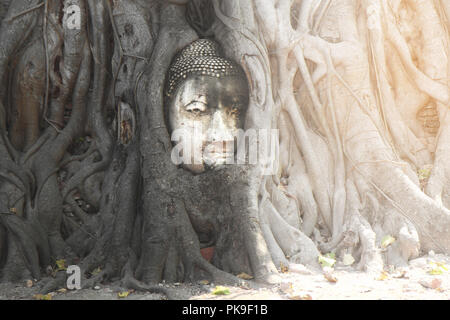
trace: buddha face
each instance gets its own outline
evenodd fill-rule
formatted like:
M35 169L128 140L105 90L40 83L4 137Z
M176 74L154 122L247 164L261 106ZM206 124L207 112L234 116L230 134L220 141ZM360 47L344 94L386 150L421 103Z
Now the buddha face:
M218 168L234 159L235 153L235 138L239 129L243 128L248 105L248 86L246 81L243 77L233 76L216 77L200 75L190 77L181 83L170 99L168 109L168 119L171 132L184 132L179 138L180 144L185 139L189 139L192 147L190 159L183 158L183 167L195 173L201 173L208 169Z

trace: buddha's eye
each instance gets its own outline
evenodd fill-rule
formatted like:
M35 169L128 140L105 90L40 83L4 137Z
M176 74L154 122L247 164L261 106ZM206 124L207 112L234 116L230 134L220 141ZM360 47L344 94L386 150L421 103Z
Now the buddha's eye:
M197 115L199 115L203 113L207 110L207 106L205 103L197 101L194 101L185 107L185 110L190 113Z
M238 106L232 106L234 107L230 108L229 113L230 115L235 116L239 116L240 112L240 110Z

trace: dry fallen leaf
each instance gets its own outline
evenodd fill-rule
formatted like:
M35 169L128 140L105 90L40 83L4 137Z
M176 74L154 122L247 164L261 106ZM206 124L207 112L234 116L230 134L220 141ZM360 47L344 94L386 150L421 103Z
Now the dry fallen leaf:
M66 263L65 259L59 259L61 260L56 260L56 271L65 271L67 269L66 264Z
M331 273L333 272L325 272L324 275L325 279L332 283L335 283L339 280Z
M32 297L36 300L52 300L52 294L48 293L50 294L42 295L44 294L37 294Z
M33 283L34 284L32 280L27 280L26 283L26 287L29 288L33 287Z
M383 271L377 279L377 280L382 281L387 280L389 278L389 274L385 271Z
M92 271L91 275L95 276L96 275L100 274L102 270L101 269L99 266L98 268L97 268L93 271Z
M202 280L198 282L200 283L198 284L205 285L209 285L210 282L207 280ZM179 282L178 285L180 285ZM177 285L176 283L175 285Z
M431 283L431 288L433 289L437 289L441 287L442 283L443 282L439 279L433 279L433 281Z
M230 293L230 292L229 288L227 288L223 286L216 286L216 287L212 292L212 294L217 295L229 295Z
M389 235L388 235L384 237L383 238L381 241L381 246L384 250L385 249L396 241L397 240L393 237Z
M436 278L430 281L428 280L420 280L419 282L423 287L431 289L437 289L441 287L442 283L443 282L439 279L436 279Z
M130 292L131 291L126 291L122 292L119 292L118 294L118 298L125 298L129 296Z
M319 265L320 263L323 269L327 267L331 268L335 265L336 261L336 258L334 253L329 253L325 255L319 255L318 258Z
M355 261L355 260L351 254L345 254L343 258L343 263L345 266L349 266L353 264Z
M280 263L280 269L282 273L287 273L289 271L289 267L284 265L283 263Z
M251 280L254 278L246 273L242 273L236 276L239 278L245 280Z
M288 299L293 300L312 300L312 296L309 294L293 294L288 296Z
M429 274L434 275L441 275L448 271L448 268L444 263L431 261L429 264L430 265L432 269L428 271Z

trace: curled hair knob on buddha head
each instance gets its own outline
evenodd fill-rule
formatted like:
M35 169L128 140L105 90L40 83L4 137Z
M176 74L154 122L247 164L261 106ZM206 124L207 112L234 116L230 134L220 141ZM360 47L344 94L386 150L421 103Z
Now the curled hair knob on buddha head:
M177 54L169 70L168 81L166 89L166 94L169 98L180 84L184 80L193 75L208 76L219 78L227 76L244 76L242 69L238 64L221 56L221 52L219 44L209 39L199 39L186 47Z

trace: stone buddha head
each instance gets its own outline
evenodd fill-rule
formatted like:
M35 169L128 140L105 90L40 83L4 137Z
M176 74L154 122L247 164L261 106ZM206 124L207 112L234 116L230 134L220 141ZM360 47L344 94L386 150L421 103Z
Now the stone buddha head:
M175 58L170 67L166 89L166 100L165 105L166 121L171 134L177 131L184 132L177 140L189 139L192 147L189 157L183 156L183 168L196 173L201 173L208 169L218 168L227 163L235 157L235 140L238 130L243 128L249 101L249 91L246 75L238 64L223 57L218 44L210 40L201 39L194 42L182 50Z

